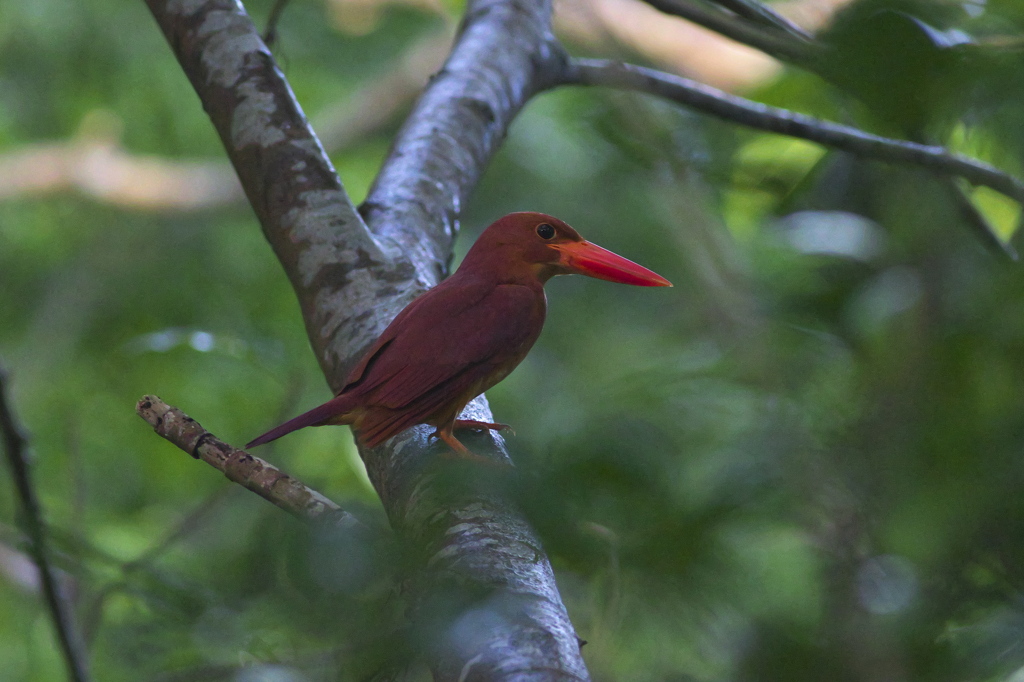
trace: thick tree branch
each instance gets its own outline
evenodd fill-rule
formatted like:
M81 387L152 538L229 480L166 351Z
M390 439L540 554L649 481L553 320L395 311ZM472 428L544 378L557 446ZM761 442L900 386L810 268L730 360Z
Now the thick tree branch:
M156 433L196 459L200 459L221 472L230 480L248 489L292 515L306 521L324 522L343 527L362 526L361 522L329 499L265 461L222 441L180 410L167 404L156 396L148 395L139 400L136 407L137 414L154 428Z
M572 84L609 86L657 95L702 112L752 128L804 139L865 158L886 162L918 166L938 173L960 177L974 184L989 187L1024 205L1024 182L986 163L951 152L943 147L878 136L855 128L747 100L685 78L639 66L604 60L581 60L574 61L566 76L566 83ZM1015 259L1016 252L992 233L985 231L980 234L988 245Z
M435 477L421 467L430 429L417 427L396 438L394 447L363 453L369 474L396 528L415 537L430 538L426 561L432 570L425 578L436 586L421 593L437 595L451 579L474 584L488 598L463 612L439 642L434 668L435 679L587 679L587 673L579 653L578 640L561 603L552 572L531 529L509 503L496 494L479 493L473 486L452 491L443 485L447 477ZM432 286L448 268L459 212L505 136L512 119L533 94L557 82L568 59L550 31L550 4L544 0L475 0L470 3L453 51L440 73L435 76L409 116L361 211L375 233L413 256L420 280ZM472 449L505 457L500 438L487 433ZM493 420L482 395L469 406L464 418ZM424 599L418 604L426 614L434 606Z
M147 0L217 129L268 238L296 290L312 344L330 385L340 388L349 366L415 294L435 284L447 272L458 214L517 113L532 94L558 81L567 59L549 31L550 5L544 0L471 0L457 42L444 68L431 81L402 130L362 210L372 234L353 209L271 57L240 7L229 0ZM588 679L576 636L557 591L552 571L532 530L501 493L475 485L451 486L430 467L441 448L428 442L426 428L413 428L374 451L361 451L371 478L397 533L420 552L422 563L409 591L419 619L442 618L433 629L430 662L437 680L531 679ZM500 439L487 433L471 444L475 451L505 458ZM468 418L493 421L482 396L467 409Z
M42 510L32 482L27 452L27 443L8 403L7 390L4 371L0 370L0 432L6 457L10 466L22 515L24 529L29 538L29 552L39 572L41 587L69 674L69 678L74 682L88 682L89 676L86 655L75 627L70 605L60 591L54 569L48 557L49 553Z
M476 0L469 5L456 45L441 71L430 82L403 127L361 210L372 230L411 255L426 289L446 274L458 225L459 212L504 138L515 115L533 94L557 82L568 59L550 31L550 6L546 0ZM386 479L402 479L395 462L370 470L381 474L383 488L391 485ZM484 399L472 403L473 419L491 420ZM424 427L418 432L422 438L430 431Z
M378 327L369 311L379 307L374 286L346 287L352 280L392 281L401 289L401 279L409 279L410 265L396 253L386 254L366 228L344 190L335 171L272 56L240 3L229 0L178 2L170 0L146 0L149 7L188 76L223 143L266 236L295 288L309 335L327 376L342 372L340 356L325 357L323 350L339 331L362 341Z
M434 76L394 142L395 152L388 157L360 210L375 233L395 242L416 261L431 265L420 276L433 285L447 270L452 244L458 229L457 217L486 165L497 150L514 116L532 95L556 82L568 58L550 30L550 4L545 0L473 0L469 5L454 49L440 72Z

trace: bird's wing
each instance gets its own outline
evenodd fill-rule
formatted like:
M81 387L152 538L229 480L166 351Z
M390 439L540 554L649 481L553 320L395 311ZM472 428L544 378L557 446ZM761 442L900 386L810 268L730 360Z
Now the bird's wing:
M416 423L420 423L448 407L458 408L508 374L524 357L538 336L543 323L545 306L542 293L518 284L485 287L457 286L435 289L420 299L388 328L360 375L340 394L357 396L364 409L382 408L376 430L368 423L363 431L370 442L370 432L384 428L386 435L371 439L378 442Z
M515 285L503 285L495 287L454 287L436 290L436 296L425 295L403 320L397 320L387 331L378 351L368 361L355 389L370 403L394 409L405 407L435 389L444 389L445 395L452 395L453 384L465 387L464 375L478 375L511 364L509 370L521 361L539 334L544 315L544 303L531 288Z
M458 314L462 309L476 305L488 292L481 288L454 286L455 282L450 278L416 298L410 303L396 316L354 367L346 378L345 384L338 394L349 392L361 386L368 375L368 369L384 356L386 349L410 324L414 327L429 325L430 319L451 314Z

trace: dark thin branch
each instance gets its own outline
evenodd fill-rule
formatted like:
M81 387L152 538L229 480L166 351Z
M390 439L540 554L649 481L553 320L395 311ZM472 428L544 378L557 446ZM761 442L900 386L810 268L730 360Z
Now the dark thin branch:
M711 0L716 4L751 22L780 31L795 38L805 40L811 40L812 36L802 28L777 12L767 5L756 0Z
M767 33L719 12L714 12L690 0L645 0L665 13L686 18L739 42L782 60L799 66L829 81L833 80L822 58L824 47L814 41L808 34L794 35L783 37ZM1000 239L986 219L973 205L971 200L950 177L945 182L969 229L991 250L1013 260L1017 260L1017 251L1013 246ZM731 9L749 19L753 19L738 8L748 8L750 15L756 14L760 8L768 12L773 11L754 0L715 0L717 4ZM941 147L932 145L918 145L924 148L944 151ZM901 144L920 144L907 140L895 140ZM759 23L772 23L768 17L763 17ZM699 104L689 104L695 108L700 108ZM857 131L862 136L868 134Z
M275 0L268 17L266 27L263 34L262 39L269 48L276 41L277 33L277 27L284 10L290 0Z
M200 459L223 473L230 480L257 494L281 509L302 520L346 527L363 525L360 521L323 495L265 461L220 440L192 418L154 396L144 396L137 404L136 411L159 435L196 459Z
M751 101L684 78L640 66L603 60L576 60L567 74L566 83L609 86L657 95L702 112L752 128L803 139L865 158L891 163L914 165L939 173L963 178L975 185L987 186L1024 205L1024 182L986 163L951 152L943 147L878 136L847 126ZM990 231L982 234L988 245L1015 259L1016 252Z
M27 442L16 421L8 401L5 373L0 369L0 431L21 508L23 523L30 542L30 554L38 569L43 593L60 645L70 678L74 682L87 682L89 678L86 656L75 628L70 605L60 591L53 566L49 561L45 525L40 504L32 483L27 451Z
M203 522L212 517L216 508L222 504L230 492L237 490L232 487L220 487L211 494L187 514L167 533L151 545L135 558L122 564L121 569L126 573L136 571L155 562L179 543L202 527Z
M811 42L765 30L733 15L710 8L693 0L644 0L649 4L663 13L682 18L704 27L734 41L751 47L780 60L809 68L819 60L822 49L819 45Z

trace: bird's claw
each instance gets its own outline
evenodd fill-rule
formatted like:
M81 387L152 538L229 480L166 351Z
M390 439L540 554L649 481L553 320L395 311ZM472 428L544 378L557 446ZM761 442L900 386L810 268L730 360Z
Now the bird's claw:
M503 469L513 468L512 462L479 455L471 451L455 438L451 431L444 431L439 429L430 436L439 438L449 446L450 450L440 454L442 458L453 460L469 461Z
M503 431L507 431L514 436L516 431L508 424L486 422L474 420L455 420L452 430L459 429L490 430Z

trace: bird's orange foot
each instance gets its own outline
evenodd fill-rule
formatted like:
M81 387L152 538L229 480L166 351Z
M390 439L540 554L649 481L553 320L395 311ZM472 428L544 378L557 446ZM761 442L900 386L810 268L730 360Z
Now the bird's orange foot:
M514 436L515 432L509 424L485 422L474 420L456 420L453 425L453 429L464 429L508 431Z
M442 453L442 457L453 459L458 459L480 463L499 468L510 468L511 464L501 460L479 455L471 451L467 448L449 431L443 431L439 429L430 436L437 437L450 447L450 452Z

